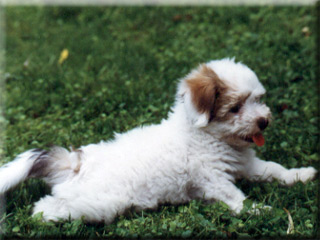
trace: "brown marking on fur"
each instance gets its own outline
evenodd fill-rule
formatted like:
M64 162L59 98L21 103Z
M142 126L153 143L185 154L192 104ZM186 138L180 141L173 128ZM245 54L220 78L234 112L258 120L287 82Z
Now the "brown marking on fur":
M72 170L76 173L78 173L79 172L81 167L81 163L78 163L78 164L74 170Z
M214 117L220 105L218 99L222 95L223 95L227 88L225 84L211 68L204 64L202 64L198 69L187 78L186 82L190 89L191 93L192 101L197 110L201 113L207 113L210 118Z
M28 174L28 177L40 177L47 176L48 172L47 168L48 166L48 156L49 152L44 150L36 149L35 151L34 149L35 155L38 155L33 165Z
M76 149L75 151L77 154L78 161L77 166L72 170L76 173L78 173L80 170L82 163L81 163L83 151L80 149Z
M78 153L78 154L82 154L84 152L80 149L74 149L76 150L72 150L74 151Z
M219 99L219 103L220 107L217 113L216 112L216 116L215 120L218 121L226 121L232 119L234 115L234 113L231 113L230 110L233 107L239 104L242 106L249 97L252 94L250 93L244 95L238 96L234 93L232 92L230 93L225 95Z

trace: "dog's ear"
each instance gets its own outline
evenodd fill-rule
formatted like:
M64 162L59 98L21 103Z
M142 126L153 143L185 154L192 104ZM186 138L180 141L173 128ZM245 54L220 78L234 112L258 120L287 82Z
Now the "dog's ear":
M186 110L188 117L193 125L198 128L207 126L210 121L214 119L218 107L217 104L217 100L221 94L225 91L226 87L224 83L220 80L218 76L211 68L204 64L202 64L197 69L192 72L184 79L187 90L185 96L185 104Z

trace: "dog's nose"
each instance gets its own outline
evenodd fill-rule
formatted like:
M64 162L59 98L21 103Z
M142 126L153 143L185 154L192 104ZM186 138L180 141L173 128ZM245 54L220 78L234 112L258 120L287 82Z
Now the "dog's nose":
M269 122L268 119L262 117L257 120L257 124L260 129L260 130L264 130L268 125Z

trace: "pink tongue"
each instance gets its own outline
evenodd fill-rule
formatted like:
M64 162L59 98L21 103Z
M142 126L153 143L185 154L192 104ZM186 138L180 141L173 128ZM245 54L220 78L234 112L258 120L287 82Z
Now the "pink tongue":
M265 140L262 134L260 133L256 134L252 137L252 138L255 144L260 147L264 145L265 141Z

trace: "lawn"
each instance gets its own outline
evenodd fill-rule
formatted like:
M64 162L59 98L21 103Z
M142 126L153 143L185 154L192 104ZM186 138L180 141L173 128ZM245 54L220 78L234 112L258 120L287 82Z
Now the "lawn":
M114 132L123 132L142 124L157 123L166 116L174 99L177 81L200 63L208 60L234 56L254 70L267 90L267 95L264 99L273 112L273 124L265 131L266 145L256 150L261 158L278 162L287 167L318 166L319 161L317 124L319 120L317 105L318 97L316 71L316 7L276 7L59 7L6 7L6 64L4 78L5 96L5 131L4 144L0 151L4 156L0 161L4 163L10 161L18 154L30 148L47 148L53 144L67 147L84 145L110 139ZM197 200L181 206L164 205L153 211L131 212L125 216L118 217L112 225L86 223L81 220L55 223L42 223L38 217L31 218L32 203L51 191L39 180L30 180L7 193L7 211L2 220L3 236L10 238L22 237L81 238L110 237L188 237L192 238L247 237L314 237L318 235L318 180L304 184L299 183L290 188L282 187L277 183L252 183L240 180L237 184L248 196L247 206L253 201L273 206L273 210L257 216L246 213L233 217L223 203L207 205ZM284 209L288 209L294 224L294 230L287 234L288 216ZM62 51L66 58L60 59Z

